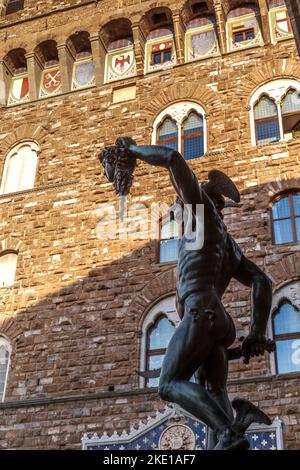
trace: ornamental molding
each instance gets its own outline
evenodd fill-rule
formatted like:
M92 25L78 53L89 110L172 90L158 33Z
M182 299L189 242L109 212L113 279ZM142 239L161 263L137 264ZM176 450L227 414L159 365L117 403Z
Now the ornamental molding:
M159 114L155 120L153 126L155 130L157 127L166 116L170 116L178 125L182 125L184 120L192 110L194 110L199 113L205 118L205 112L202 106L194 102L190 101L184 101L178 102L173 104L166 108Z
M173 408L167 405L162 412L156 411L155 417L148 416L147 421L140 420L138 424L130 426L130 431L128 432L125 430L119 433L116 431L110 435L105 431L100 437L97 433L91 435L87 433L84 434L82 440L83 448L86 448L87 445L105 445L114 443L123 444L130 442L135 439L141 436L146 431L150 431L154 428L158 426L167 419L173 417L175 418L178 412Z
M251 97L250 102L250 109L252 109L255 104L260 98L263 95L267 95L273 99L274 99L276 103L280 103L282 99L286 94L289 89L292 88L300 91L300 81L295 79L283 78L285 79L276 79L272 80L257 88Z
M194 433L188 425L182 424L173 424L164 430L160 437L159 444L159 449L164 450L194 450L196 445L196 437Z
M145 434L153 430L162 424L167 420L172 421L162 433L159 440L159 449L168 450L174 449L175 450L183 449L191 450L195 449L196 439L194 432L183 420L192 419L200 424L204 426L202 422L198 420L177 405L167 405L163 411L156 411L155 417L148 416L146 421L141 421L136 425L132 425L129 432L125 429L119 433L116 431L109 436L106 431L100 436L96 433L93 434L85 433L82 439L82 448L86 450L91 447L103 446L104 451L106 446L115 445L121 447L131 443ZM253 424L248 428L248 432L253 434L272 431L277 450L283 449L282 422L277 416L270 426L259 424Z

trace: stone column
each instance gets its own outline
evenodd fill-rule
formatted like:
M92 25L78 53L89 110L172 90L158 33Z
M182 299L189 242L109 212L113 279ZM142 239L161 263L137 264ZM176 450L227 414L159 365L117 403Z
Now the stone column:
M106 50L99 36L99 33L91 33L90 38L91 46L93 59L95 75L95 82L98 87L104 84L104 80L105 68Z
M217 32L221 54L223 54L227 52L226 30L226 19L222 4L218 2L215 2L215 11L217 27Z
M71 88L72 71L73 69L74 59L67 45L65 44L61 44L57 46L59 60L59 64L61 76L62 89L63 93L68 93Z
M146 40L144 35L139 25L140 24L132 24L132 28L134 44L135 57L136 61L137 75L142 75L144 74L145 52L145 46Z
M37 56L34 52L32 52L25 55L27 63L27 67L29 84L29 97L30 101L38 99L41 80L41 76L43 68Z
M266 0L259 0L259 4L261 20L262 28L262 34L263 36L264 44L270 44L271 40L270 33L269 18L269 14L267 2Z
M0 3L0 16L3 16L5 14L6 6L4 0L1 0Z
M0 63L0 106L6 106L8 97L11 74L3 60L1 60Z
M185 29L181 18L179 12L173 12L173 16L174 34L176 48L177 54L177 61L179 64L184 63L185 59Z

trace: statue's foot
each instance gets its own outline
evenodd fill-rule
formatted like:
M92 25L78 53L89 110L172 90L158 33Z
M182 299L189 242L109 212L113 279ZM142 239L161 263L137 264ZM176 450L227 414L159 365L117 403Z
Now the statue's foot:
M250 446L249 442L245 437L238 434L234 432L230 429L227 429L218 435L218 443L215 447L214 450L248 450Z
M232 401L232 405L236 412L236 416L235 420L233 424L233 428L241 435L243 435L249 426L253 423L260 423L270 425L271 421L269 417L261 410L250 402L246 400L240 398L236 398Z

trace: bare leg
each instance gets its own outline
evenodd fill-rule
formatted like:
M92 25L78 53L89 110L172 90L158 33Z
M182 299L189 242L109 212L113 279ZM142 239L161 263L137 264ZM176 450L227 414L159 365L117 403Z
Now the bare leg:
M218 433L231 427L232 421L215 399L210 392L201 385L189 382L190 378L197 369L205 362L212 352L216 343L215 339L219 336L223 336L227 331L229 327L228 321L222 310L216 313L213 322L210 315L201 308L197 310L197 303L194 298L194 304L185 310L185 315L180 325L171 340L163 363L159 387L159 393L162 399L176 403L203 422L216 432ZM215 308L219 308L218 303Z
M218 343L214 348L207 360L204 367L205 371L205 375L207 382L207 388L216 401L230 419L232 422L234 418L231 403L228 397L227 389L226 385L228 373L228 367L227 350L222 343ZM210 429L208 435L207 449L210 450L216 446L217 442L217 434Z

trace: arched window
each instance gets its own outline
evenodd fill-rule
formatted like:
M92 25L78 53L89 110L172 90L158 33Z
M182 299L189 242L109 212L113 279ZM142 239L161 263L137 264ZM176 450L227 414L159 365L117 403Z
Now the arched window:
M159 263L168 262L172 262L178 260L178 223L174 220L170 220L164 221L162 220L160 227L160 231L159 254Z
M0 336L0 402L4 400L8 374L10 357L11 351L11 347L8 341L4 338Z
M5 162L1 186L1 194L5 194L34 188L34 185L37 165L38 151L38 146L33 142L24 142L17 145L9 152Z
M147 335L147 370L151 371L152 370L159 369L162 365L163 360L167 347L172 336L175 330L175 325L165 316L163 315L157 318L153 326L148 330ZM158 386L158 378L153 379L148 379L147 384L148 387L153 387Z
M285 97L283 98L281 106L282 110L282 115L283 131L286 139L294 137L294 128L298 125L300 118L300 91L294 90L289 90Z
M300 81L293 79L276 79L261 86L254 92L250 100L250 113L251 139L253 145L262 144L267 144L282 140L288 140L298 136L300 116Z
M274 313L273 318L273 325L274 339L276 343L276 357L277 373L287 373L300 371L300 313L298 309L288 301L284 301Z
M177 124L174 120L169 117L166 117L159 126L158 129L158 139L157 143L174 149L174 150L178 150L178 129Z
M8 0L6 8L6 13L4 14L8 15L14 13L18 11L23 10L24 6L24 0Z
M230 51L252 46L262 44L261 24L259 8L254 4L249 4L245 5L242 5L230 11L227 17L227 33L228 51Z
M293 192L279 196L272 204L272 216L273 238L275 244L280 244L296 242L300 242L300 193Z
M161 368L164 356L170 340L174 332L180 321L176 308L174 295L173 295L158 302L147 314L143 322L142 329L141 347L140 368L141 371L149 371ZM140 380L140 386L155 387L158 385L159 378L151 378L146 380L141 377Z
M193 159L202 156L207 150L206 123L204 109L196 103L186 101L173 104L160 113L156 119L153 126L152 143L170 147L180 152L186 160Z
M176 64L176 57L175 46L173 36L173 29L166 27L168 28L160 28L153 31L147 36L146 53L146 68L145 73L162 69L172 65Z
M194 111L193 110L185 120L184 120L182 128L182 146L185 160L188 160L196 158L204 153L203 121L203 117Z
M262 96L254 108L255 125L256 135L256 140L258 144L265 144L278 141L280 140L280 133L278 117L277 107L273 100L266 96Z
M15 278L17 264L17 260L18 256L15 252L11 252L0 255L0 288L3 287L8 287L13 286Z

